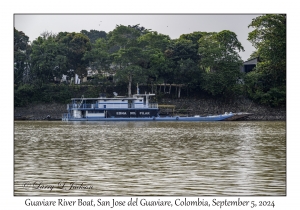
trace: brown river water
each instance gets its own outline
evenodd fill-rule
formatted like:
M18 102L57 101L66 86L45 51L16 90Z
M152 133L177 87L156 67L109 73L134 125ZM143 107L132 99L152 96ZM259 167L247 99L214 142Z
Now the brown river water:
M71 122L49 121L14 121L14 196L52 195L93 196L145 196L149 195L158 196L258 196L263 195L286 196L286 121L280 121L184 122Z

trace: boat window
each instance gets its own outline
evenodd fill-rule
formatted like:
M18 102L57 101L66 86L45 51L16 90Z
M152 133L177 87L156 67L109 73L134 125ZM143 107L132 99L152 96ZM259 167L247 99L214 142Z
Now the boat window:
M89 110L88 113L104 113L104 110Z

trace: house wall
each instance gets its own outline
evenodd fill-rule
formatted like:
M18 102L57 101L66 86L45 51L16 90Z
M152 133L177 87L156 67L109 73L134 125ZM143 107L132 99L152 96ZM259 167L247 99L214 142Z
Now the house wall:
M244 67L243 68L245 73L247 73L253 70L253 69L257 66L253 64L251 65L244 65Z
M252 71L255 66L256 68L256 66L258 62L258 58L253 58L255 59L252 59L243 63L243 66L241 67L241 71L247 73Z

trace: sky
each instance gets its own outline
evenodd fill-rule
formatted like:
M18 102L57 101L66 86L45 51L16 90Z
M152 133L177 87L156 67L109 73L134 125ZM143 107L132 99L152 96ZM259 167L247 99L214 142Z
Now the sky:
M247 40L249 31L250 32L254 29L248 26L255 17L260 16L260 14L194 14L156 14L151 14L100 14L46 14L14 14L14 25L17 30L22 31L28 36L30 41L33 41L45 31L51 32L56 34L60 32L79 32L82 30L95 30L108 32L114 30L117 25L134 25L139 24L147 29L170 36L170 38L175 39L181 37L179 35L191 33L196 31L211 32L219 32L223 30L229 30L235 32L245 51L240 53L241 58L245 61L249 58L251 53L255 50L251 43Z

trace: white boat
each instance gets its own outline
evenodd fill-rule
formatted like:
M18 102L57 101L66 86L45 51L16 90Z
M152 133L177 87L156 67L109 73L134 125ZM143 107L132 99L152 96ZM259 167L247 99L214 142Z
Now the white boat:
M163 117L159 115L159 111L158 104L150 102L150 97L155 96L155 94L146 93L144 94L136 94L131 97L125 97L117 96L117 94L112 98L106 98L103 94L97 98L84 98L84 95L80 98L72 98L70 104L67 104L67 113L63 114L62 119L64 121L213 121L236 120L242 117L249 115L248 113L244 113L244 116L239 113L226 113L219 115L201 116L197 115L190 117L173 116Z

